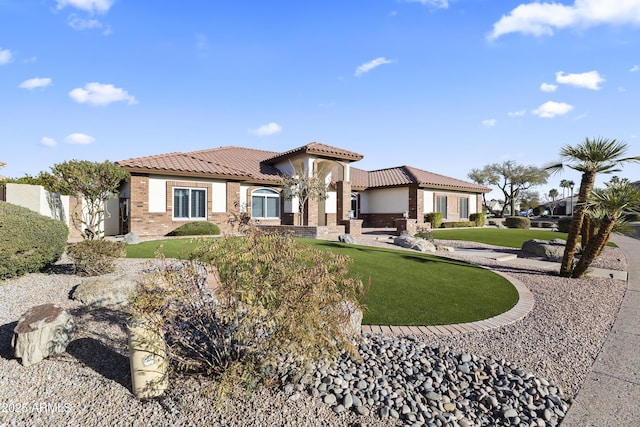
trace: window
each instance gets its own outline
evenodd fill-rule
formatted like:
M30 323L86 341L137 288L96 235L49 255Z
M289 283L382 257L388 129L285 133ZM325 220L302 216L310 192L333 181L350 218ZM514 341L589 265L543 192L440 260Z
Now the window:
M280 197L278 192L268 189L259 189L252 192L251 206L252 208L251 214L252 218L279 218L280 216L279 210L280 206Z
M447 218L447 196L436 196L436 212L437 212L441 213L443 218Z
M459 201L459 217L462 218L469 218L469 199L467 198L460 198Z
M358 214L358 197L357 193L352 193L351 196L351 208L349 214L350 214L349 218L353 219L357 218Z
M205 189L187 188L174 188L173 197L173 217L179 219L206 219L207 194Z

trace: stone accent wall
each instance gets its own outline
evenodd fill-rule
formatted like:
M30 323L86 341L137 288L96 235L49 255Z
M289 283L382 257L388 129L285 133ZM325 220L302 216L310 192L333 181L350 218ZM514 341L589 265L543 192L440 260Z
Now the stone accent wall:
M418 224L422 224L424 221L424 191L416 185L409 186L409 218L417 220Z
M358 237L362 235L362 228L363 220L360 220L353 219L349 220L344 220L340 223L345 226L345 232L350 235L354 237Z
M336 221L331 222L327 222L327 224L335 224L339 223L343 220L349 220L349 212L351 208L351 183L347 181L336 181L337 203L337 210Z

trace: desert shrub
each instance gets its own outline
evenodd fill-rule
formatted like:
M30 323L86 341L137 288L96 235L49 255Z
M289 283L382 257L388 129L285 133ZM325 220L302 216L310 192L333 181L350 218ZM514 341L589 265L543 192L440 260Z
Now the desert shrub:
M358 307L364 292L362 281L349 275L350 258L303 244L286 235L264 234L252 229L245 237L226 237L203 243L179 269L167 267L148 277L132 304L132 316L154 319L167 336L169 358L174 368L190 372L204 373L218 378L218 394L225 394L232 385L241 385L245 388L268 383L305 367L307 362L334 357L344 350L356 356L357 351L345 327L350 315L347 306Z
M425 221L431 223L431 228L433 229L440 228L442 224L443 220L443 218L442 213L438 212L432 212L425 215Z
M531 223L530 219L526 217L521 217L514 216L505 218L504 224L507 228L522 229L528 229L531 227Z
M431 229L427 227L419 227L415 236L416 237L420 238L433 242L434 240L433 233Z
M68 234L68 228L64 223L36 213L26 208L0 201L0 279L4 279L22 275L26 273L41 271L57 261L65 250Z
M193 222L186 223L175 229L167 234L167 236L187 236L210 235L216 235L220 234L220 228L215 224L205 221L197 221Z
M476 223L475 222L467 221L457 221L453 222L443 222L441 226L443 228L452 228L471 227L475 227Z
M566 233L568 233L570 229L573 218L571 217L563 217L558 220L557 227L558 225L558 231Z
M485 225L485 223L486 217L484 213L480 212L481 213L475 213L470 215L469 220L475 223L475 226L481 227Z
M73 262L75 273L82 276L95 276L110 273L115 271L115 259L126 255L125 243L121 242L102 240L85 240L78 243L73 244L68 247L67 253Z

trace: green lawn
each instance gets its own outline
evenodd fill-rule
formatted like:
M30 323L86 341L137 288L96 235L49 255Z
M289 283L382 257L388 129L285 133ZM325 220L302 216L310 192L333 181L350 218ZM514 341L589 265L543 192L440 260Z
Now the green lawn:
M517 291L506 279L488 270L458 261L445 259L422 253L355 245L312 239L299 239L304 243L350 256L353 260L351 272L359 275L366 283L370 278L370 286L363 303L368 307L364 314L363 324L396 325L433 325L459 323L481 320L503 313L515 305L518 299ZM153 241L127 246L127 258L151 258L161 244L166 257L181 258L198 243L198 239L174 239L170 240Z
M535 229L508 229L486 228L466 228L464 229L457 229L433 230L432 232L434 239L451 240L458 240L478 242L497 246L501 246L521 249L523 243L528 240L533 239L548 240L556 238L567 240L567 233L557 232Z

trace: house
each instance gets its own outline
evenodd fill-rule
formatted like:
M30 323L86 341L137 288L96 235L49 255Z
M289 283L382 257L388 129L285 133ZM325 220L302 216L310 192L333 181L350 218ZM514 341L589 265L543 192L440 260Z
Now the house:
M191 152L179 152L122 160L115 163L128 171L132 177L120 193L121 233L133 232L141 236L164 235L186 222L202 220L216 223L224 232L232 229L228 219L241 213L249 216L262 227L277 226L294 226L300 223L300 214L297 201L283 198L280 176L302 170L310 176L319 176L326 181L329 189L328 198L322 201L309 200L303 212L303 222L314 230L315 237L332 236L347 232L357 235L360 227L396 227L396 220L408 220L419 226L424 223L425 213L442 212L445 221L467 220L470 215L482 210L482 194L491 191L487 187L407 166L370 171L354 168L352 164L364 158L361 154L319 143L313 142L282 153L234 146L228 146Z

